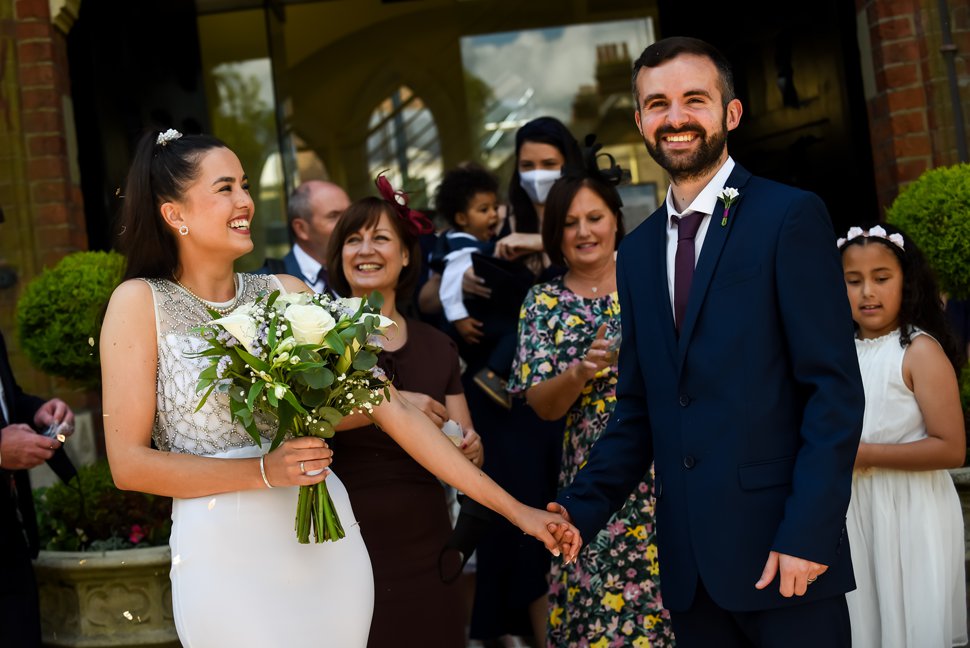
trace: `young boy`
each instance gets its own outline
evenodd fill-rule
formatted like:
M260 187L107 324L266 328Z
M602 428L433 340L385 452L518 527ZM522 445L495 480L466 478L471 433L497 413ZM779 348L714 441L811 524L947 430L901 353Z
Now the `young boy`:
M438 214L450 223L451 228L440 235L430 259L430 267L442 274L439 295L445 316L464 345L481 345L490 347L487 364L489 368L482 371L489 379L474 379L502 407L509 407L509 398L500 377L508 374L515 348L515 325L498 321L494 306L489 300L470 297L466 303L462 290L462 280L465 273L472 265L474 253L492 258L501 223L498 207L498 179L484 168L471 164L448 171L435 193L435 206Z

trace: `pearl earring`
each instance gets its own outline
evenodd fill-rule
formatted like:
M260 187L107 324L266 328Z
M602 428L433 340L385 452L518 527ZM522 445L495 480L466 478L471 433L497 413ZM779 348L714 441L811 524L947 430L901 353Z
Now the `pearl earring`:
M185 236L189 234L189 229L187 225L183 223L178 229L178 231L181 236Z

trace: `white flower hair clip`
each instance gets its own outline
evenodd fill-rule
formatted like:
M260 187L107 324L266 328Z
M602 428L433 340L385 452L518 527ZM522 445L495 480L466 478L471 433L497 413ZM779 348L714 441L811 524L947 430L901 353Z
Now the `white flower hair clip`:
M844 238L837 239L837 246L840 250L849 242L858 237L875 237L884 239L889 241L895 245L901 250L905 250L904 241L903 236L899 233L888 234L882 226L876 225L867 230L857 227L851 227Z
M165 146L170 142L178 139L184 136L180 132L171 128L161 133L157 136L156 145Z

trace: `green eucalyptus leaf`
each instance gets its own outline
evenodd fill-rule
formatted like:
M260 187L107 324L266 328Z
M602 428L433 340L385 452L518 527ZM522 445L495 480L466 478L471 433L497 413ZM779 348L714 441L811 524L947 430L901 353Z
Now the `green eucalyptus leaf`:
M357 354L353 362L353 368L360 371L365 371L369 370L376 365L378 359L376 355L365 348L362 348Z
M300 373L299 375L309 387L316 389L324 389L329 387L333 384L335 377L332 371L325 367L321 367L315 371Z
M335 426L340 423L344 416L340 411L332 407L323 407L316 410L316 415L321 418L329 422Z

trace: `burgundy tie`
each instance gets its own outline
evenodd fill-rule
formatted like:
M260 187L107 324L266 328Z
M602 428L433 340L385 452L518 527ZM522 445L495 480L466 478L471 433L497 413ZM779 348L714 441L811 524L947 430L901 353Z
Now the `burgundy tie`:
M674 310L676 327L679 333L688 300L693 275L695 267L695 237L703 218L705 214L695 212L681 216L671 216L672 221L678 226L678 240L674 266Z

